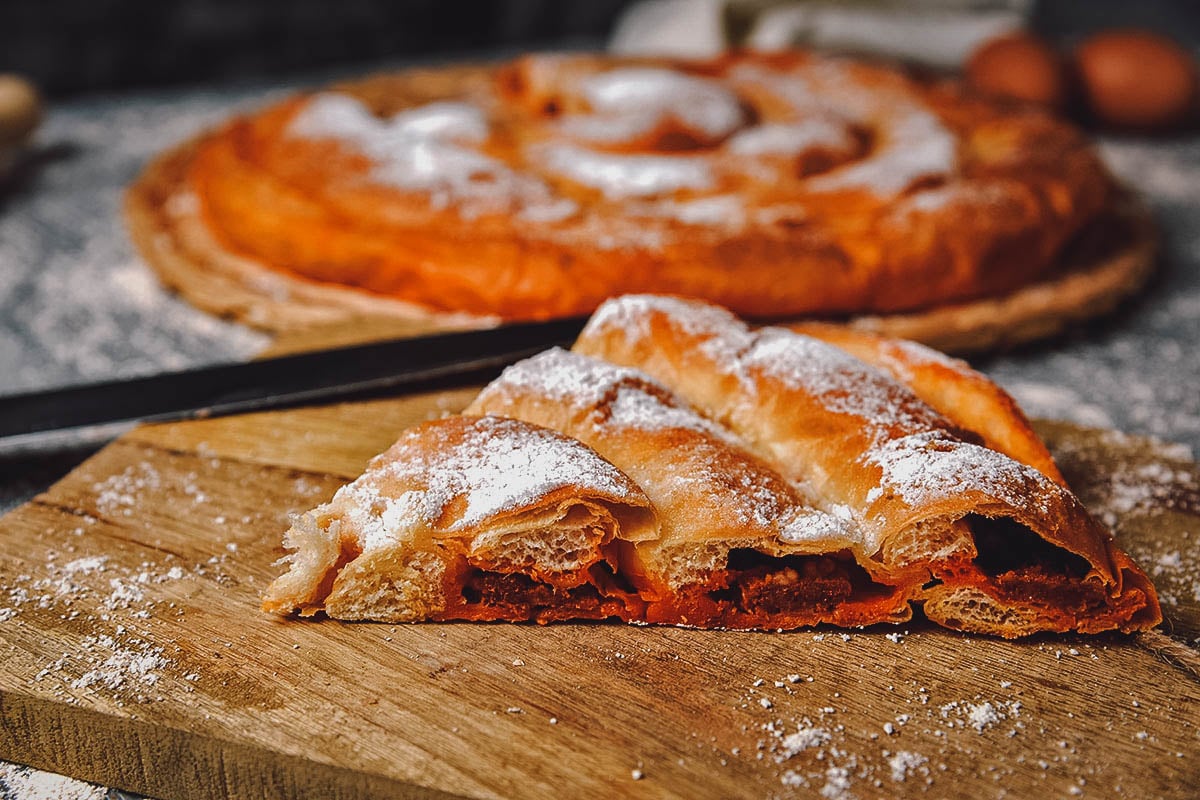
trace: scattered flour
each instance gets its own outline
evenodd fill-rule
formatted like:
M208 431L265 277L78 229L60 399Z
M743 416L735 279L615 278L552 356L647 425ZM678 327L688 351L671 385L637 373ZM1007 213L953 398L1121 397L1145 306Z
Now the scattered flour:
M56 774L33 769L28 767L0 761L0 796L17 800L105 800L110 796L107 789Z
M918 753L907 751L898 751L887 758L887 763L890 769L890 775L893 782L904 782L910 773L922 767L928 763L928 758Z
M99 666L88 670L70 684L73 688L80 689L98 686L114 691L129 688L152 687L160 678L160 671L170 665L170 661L163 656L163 649L140 640L133 646L122 645L111 636L87 637L80 646L84 653L107 655Z

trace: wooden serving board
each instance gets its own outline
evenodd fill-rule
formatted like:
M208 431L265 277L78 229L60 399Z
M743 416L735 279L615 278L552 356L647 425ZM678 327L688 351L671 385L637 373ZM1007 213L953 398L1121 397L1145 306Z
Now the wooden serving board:
M326 499L409 424L463 407L474 392L460 390L401 399L139 428L91 458L59 483L0 522L0 757L161 798L252 797L703 797L1086 796L1191 797L1200 785L1200 658L1189 646L1200 634L1200 505L1195 466L1141 440L1062 426L1044 426L1070 477L1099 514L1114 516L1122 542L1153 572L1167 602L1167 634L1041 637L1017 643L947 632L920 621L898 628L754 634L592 624L447 624L387 625L277 619L258 611L258 595L274 576L288 517Z

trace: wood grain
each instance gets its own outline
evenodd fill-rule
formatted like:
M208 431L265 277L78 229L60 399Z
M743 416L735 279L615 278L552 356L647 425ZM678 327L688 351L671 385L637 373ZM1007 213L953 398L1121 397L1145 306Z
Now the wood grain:
M947 632L919 622L899 628L766 634L709 632L603 624L538 626L459 624L401 626L276 619L258 612L258 594L273 577L288 516L324 500L409 424L461 408L470 389L399 399L140 428L94 456L50 490L0 521L0 757L159 797L632 797L857 796L1193 796L1200 780L1197 756L1200 678L1171 654L1130 637L1046 637L1015 643ZM1190 588L1200 556L1196 467L1139 440L1059 425L1044 426L1072 482L1101 512L1118 501L1121 542L1161 572L1172 652L1194 654L1187 644L1200 634L1200 587Z

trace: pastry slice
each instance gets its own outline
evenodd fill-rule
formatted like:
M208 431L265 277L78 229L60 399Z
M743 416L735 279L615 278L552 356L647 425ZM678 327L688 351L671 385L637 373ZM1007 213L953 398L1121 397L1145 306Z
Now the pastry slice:
M566 619L641 618L642 602L617 576L619 545L657 538L659 522L646 496L635 483L585 445L547 429L516 420L488 417L450 417L406 430L389 450L373 459L362 476L339 490L331 501L299 517L285 536L287 572L269 586L262 605L266 611L311 615L321 611L338 619L390 621L443 620L525 620L543 622Z
M913 341L892 338L844 326L814 322L790 324L789 329L819 339L840 349L869 364L905 385L922 400L957 426L979 437L982 444L1035 468L1045 476L1066 487L1066 482L1045 445L1033 430L1024 414L1007 392L960 359L951 358L934 349Z
M662 535L622 547L621 571L646 602L645 622L746 629L781 629L827 622L847 626L906 621L911 615L910 603L919 587L890 585L873 580L848 551L854 542L849 520L813 508L796 486L749 452L734 434L696 413L686 403L643 373L556 348L510 367L478 396L466 413L503 415L546 426L584 442L638 483L658 510Z
M647 372L707 416L736 433L758 456L800 487L817 507L849 518L857 535L849 549L862 568L881 584L920 585L926 616L946 626L1013 637L1041 631L1141 630L1162 620L1150 581L1056 477L982 444L987 438L951 421L893 376L820 339L778 328L753 330L723 309L701 302L654 296L629 296L606 302L593 317L574 347L577 351ZM925 395L949 397L929 372ZM1010 414L998 428L1024 426L1024 420Z

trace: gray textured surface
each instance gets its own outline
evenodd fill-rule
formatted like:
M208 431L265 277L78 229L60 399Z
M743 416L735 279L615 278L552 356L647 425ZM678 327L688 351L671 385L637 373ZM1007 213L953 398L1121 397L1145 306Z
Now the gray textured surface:
M1159 272L1147 290L1112 317L1097 321L1060 339L996 358L976 360L975 364L1009 390L1032 416L1061 419L1179 442L1200 453L1200 137L1154 141L1132 139L1102 141L1102 154L1116 174L1146 198L1162 231L1164 248Z
M260 103L287 87L252 86L218 92L198 90L92 98L55 107L40 134L35 162L7 181L0 197L0 394L245 358L266 343L262 335L199 313L162 291L136 258L120 222L121 191L150 155L226 116L235 108ZM1121 313L1052 342L975 363L1015 394L1032 416L1059 418L1168 439L1200 451L1200 202L1200 137L1171 141L1117 140L1104 142L1103 151L1117 173L1145 195L1155 212L1165 235L1163 270L1149 290ZM0 512L12 507L69 470L85 453L75 452L0 464ZM0 798L30 793L38 778L0 764ZM68 797L104 796L81 787Z

